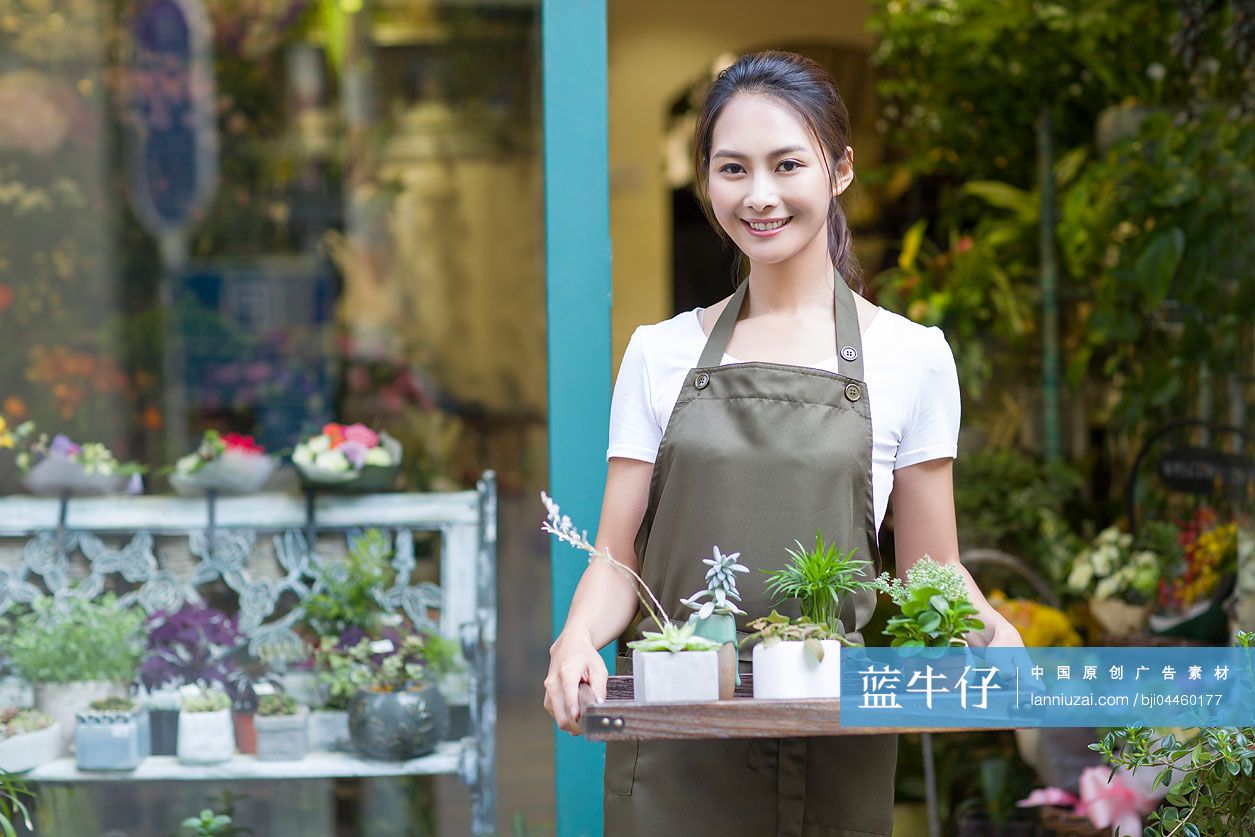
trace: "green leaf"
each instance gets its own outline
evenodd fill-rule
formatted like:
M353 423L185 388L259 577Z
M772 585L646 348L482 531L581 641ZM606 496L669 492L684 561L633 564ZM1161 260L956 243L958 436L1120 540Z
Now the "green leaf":
M821 641L812 637L804 640L806 650L817 663L823 660L825 651Z
M963 192L978 198L992 206L1014 212L1019 220L1025 223L1035 223L1039 213L1038 200L1035 194L1017 188L1006 183L995 181L972 181L962 187Z
M941 614L946 614L950 612L951 606L949 601L942 595L934 595L929 598L929 605L936 611Z
M905 272L911 270L919 254L927 224L926 220L920 220L910 227L903 239L901 252L898 259L898 267Z
M1186 822L1183 827L1183 834L1187 837L1200 837L1200 829L1192 822Z
M927 611L919 616L917 621L920 629L927 633L931 633L935 631L941 626L942 618L938 613L931 611Z
M1174 227L1158 232L1138 257L1134 267L1141 291L1152 305L1158 305L1167 297L1172 281L1178 270L1185 247L1185 234L1179 227Z

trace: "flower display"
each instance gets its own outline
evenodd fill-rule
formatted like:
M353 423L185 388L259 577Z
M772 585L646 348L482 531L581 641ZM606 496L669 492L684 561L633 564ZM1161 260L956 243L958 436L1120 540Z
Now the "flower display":
M1028 599L1009 599L1003 591L995 589L987 597L990 605L1009 621L1018 631L1027 647L1076 647L1084 644L1080 636L1073 627L1066 614L1056 608Z
M1159 583L1158 596L1161 608L1173 611L1182 611L1208 598L1215 590L1223 577L1237 569L1237 526L1233 523L1218 525L1215 511L1201 506L1180 530L1179 542L1184 551L1183 566L1178 566Z
M1101 829L1114 826L1122 835L1138 835L1142 833L1141 816L1155 810L1166 791L1147 788L1147 776L1124 768L1112 769L1102 766L1092 766L1081 772L1079 779L1079 797L1057 788L1035 789L1027 798L1016 803L1020 807L1032 807L1048 805L1071 810L1076 814L1088 818L1095 827Z
M402 451L399 443L386 433L374 431L362 424L345 425L336 423L328 423L322 428L322 432L300 443L292 455L293 464L307 481L317 484L345 483L356 479L368 468L395 469L400 465Z
M179 459L170 478L172 485L179 494L201 494L210 490L228 493L248 493L258 490L274 470L275 462L252 437L233 433L221 434L216 429L206 431L197 450Z
M16 450L15 463L24 476L24 482L29 490L37 494L92 493L106 493L124 488L137 493L142 486L138 484L139 475L147 469L136 463L123 463L103 444L96 442L78 444L64 434L57 434L49 438L48 434L38 432L34 422L25 421L10 432L6 425L0 429L0 446Z
M1121 532L1117 526L1111 526L1099 533L1088 548L1075 557L1066 581L1067 588L1077 594L1100 600L1117 599L1143 603L1155 596L1162 572L1161 559L1156 553L1146 549L1138 550L1133 549L1133 538L1130 534Z

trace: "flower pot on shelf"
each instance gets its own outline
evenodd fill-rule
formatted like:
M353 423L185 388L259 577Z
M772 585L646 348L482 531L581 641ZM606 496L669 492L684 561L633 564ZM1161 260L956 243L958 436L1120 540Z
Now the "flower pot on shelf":
M354 476L343 480L329 480L317 477L311 478L301 471L301 483L304 490L335 494L370 493L383 493L394 489L400 465L392 466L366 466Z
M178 724L180 712L176 709L149 709L149 721L151 729L151 754L155 756L173 756L177 754Z
M1146 624L1150 609L1149 605L1132 604L1119 599L1106 598L1106 599L1090 598L1089 603L1089 611L1105 632L1115 635L1129 635L1141 632Z
M193 474L172 473L169 478L172 487L179 496L204 496L211 490L223 496L251 494L260 491L273 473L277 464L275 458L265 455L248 455L228 451L219 458L204 465Z
M0 770L9 773L19 773L35 768L59 758L65 752L65 741L60 725L54 722L49 726L30 732L16 735L0 740Z
M75 750L77 767L81 770L134 770L144 758L143 742L144 710L135 708L128 711L90 711L79 713L76 720L75 735Z
M182 711L179 716L177 757L180 762L186 764L215 764L229 760L234 753L235 745L231 712L228 708L209 712L196 712Z
M406 760L430 753L441 739L447 724L447 704L434 683L422 682L404 691L388 692L360 691L352 698L348 712L350 738L355 749L366 757L383 760Z
M119 684L109 681L76 681L67 683L40 683L34 685L35 707L49 716L59 725L65 746L70 749L73 745L76 717L94 701L122 695L125 691Z
M820 640L823 651L822 659L818 660L807 650L805 641L785 640L770 644L760 643L754 647L752 654L753 690L755 699L791 699L836 698L840 696L840 643L835 640Z
M712 701L720 699L720 651L650 651L632 650L634 700L647 703Z
M33 494L43 496L89 496L121 493L127 490L131 480L130 474L113 474L87 473L83 465L61 456L52 455L35 465L22 479L23 485Z
M314 710L309 713L309 749L315 751L341 751L346 749L350 743L348 712L344 710L325 710Z
M257 716L254 721L257 742L257 758L262 761L291 760L299 760L305 758L309 749L309 710L302 706L295 715Z
M257 754L257 736L255 726L255 713L251 711L232 710L232 717L236 748L240 754L253 755Z

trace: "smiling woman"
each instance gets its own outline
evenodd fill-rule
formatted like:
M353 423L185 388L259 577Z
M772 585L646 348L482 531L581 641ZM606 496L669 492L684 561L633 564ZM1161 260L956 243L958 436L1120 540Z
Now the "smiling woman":
M612 400L608 473L597 543L639 574L670 618L684 612L683 597L703 583L702 557L717 543L739 551L749 569L770 572L785 562L789 546L811 534L864 562L859 578L868 582L881 571L877 534L892 492L899 573L926 551L959 573L987 630L971 643L1021 644L1013 628L987 604L958 562L951 480L959 423L958 381L945 336L877 307L854 292L859 274L840 197L854 178L848 114L832 79L819 65L793 53L769 52L743 56L716 77L696 124L695 175L707 218L749 264L748 275L730 298L636 330L624 356ZM897 738L883 735L783 739L613 742L607 746L604 810L606 835L710 833L733 835L887 835L891 832ZM544 703L563 729L578 731L577 687L585 681L604 699L607 671L596 650L641 621L631 586L596 563L586 569L552 653ZM789 618L799 615L796 600L778 602L760 572L750 572L741 587L739 630L778 607ZM877 603L872 590L860 589L844 597L837 618L847 639L858 645Z

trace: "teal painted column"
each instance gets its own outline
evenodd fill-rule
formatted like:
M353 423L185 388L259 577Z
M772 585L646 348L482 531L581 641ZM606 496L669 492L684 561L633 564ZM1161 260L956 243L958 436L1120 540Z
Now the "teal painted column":
M605 454L611 390L611 279L608 195L606 0L542 0L542 26L546 248L547 272L550 492L577 524L592 532L597 524L606 471ZM558 837L590 837L601 834L604 749L555 729L557 826ZM560 631L587 556L553 540L551 547L553 631ZM537 520L544 516L537 501Z

